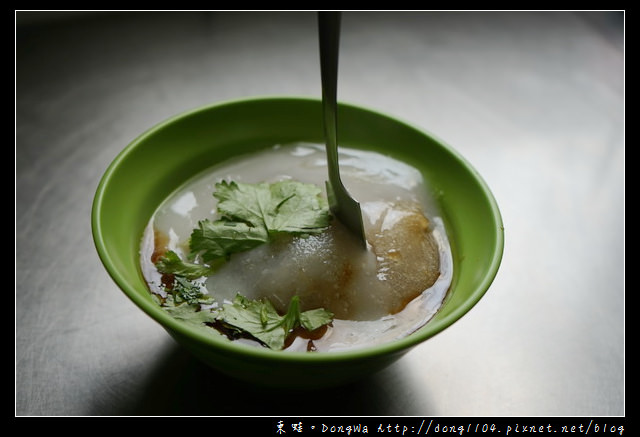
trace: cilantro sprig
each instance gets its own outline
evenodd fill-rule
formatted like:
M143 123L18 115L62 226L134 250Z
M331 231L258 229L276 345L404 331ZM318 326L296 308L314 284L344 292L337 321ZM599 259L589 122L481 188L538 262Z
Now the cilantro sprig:
M282 233L299 235L322 232L330 223L328 204L321 191L317 186L290 180L284 180L279 182L252 184L222 181L216 184L216 190L212 195L218 200L217 209L219 218L213 222L207 219L199 222L199 228L194 230L190 239L190 260L200 256L205 263L214 263L229 256L234 253L246 251L268 242Z
M288 337L293 333L296 328L301 328L311 332L331 323L334 316L331 312L322 308L301 311L298 295L293 297L285 314L280 315L268 299L249 299L241 295L237 294L232 302L223 304L220 308L212 307L213 300L210 296L203 294L200 286L184 278L176 276L174 282L167 290L167 295L162 301L158 300L161 306L173 317L193 326L215 332L219 335L223 334L209 327L219 324L224 328L224 332L231 333L230 337L249 337L274 350L280 350L284 348Z
M330 219L328 204L318 186L291 180L284 180L279 182L251 184L223 181L215 184L216 190L212 195L218 200L217 209L219 218L215 220L206 219L199 221L198 227L192 231L189 242L190 251L186 261L181 259L172 251L161 257L156 266L160 272L181 275L192 278L211 274L233 254L250 250L271 241L279 235L283 234L302 235L322 232L329 225ZM199 259L203 264L193 262Z
M196 279L200 277L207 276L213 273L214 269L211 266L186 261L182 260L174 251L169 250L162 256L158 260L155 265L158 271L161 273L171 274L188 279Z
M223 181L217 184L214 196L219 201L218 210L224 221L243 222L257 228L263 228L270 237L279 233L303 234L308 233L319 233L328 226L329 222L328 204L319 187L313 184L308 184L290 180L285 180L277 182L253 184L230 182Z
M300 308L299 297L295 295L291 300L287 312L283 315L278 314L270 301L265 299L257 300L251 300L237 294L232 303L225 303L215 318L229 328L237 330L250 335L272 349L279 350L283 348L287 338L295 328L301 327L309 331L313 331L332 322L333 314L325 309L315 309L302 312Z

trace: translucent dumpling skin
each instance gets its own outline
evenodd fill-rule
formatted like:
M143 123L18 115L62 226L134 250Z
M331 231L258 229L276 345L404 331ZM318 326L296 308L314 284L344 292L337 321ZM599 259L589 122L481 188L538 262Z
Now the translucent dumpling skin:
M439 250L431 232L428 220L415 204L376 203L363 205L369 249L365 251L340 223L334 220L326 232L305 237L289 237L242 254L235 254L226 265L207 280L207 288L216 295L225 295L229 300L239 289L250 298L268 298L279 310L284 311L293 295L299 295L302 309L325 308L334 313L337 318L348 320L371 320L403 310L406 304L431 286L439 276Z
M373 251L377 257L377 277L386 283L388 291L381 296L380 304L389 314L393 314L403 309L409 301L413 299L433 285L440 275L440 255L438 245L434 237L430 223L417 205L407 204L400 205L383 205L381 215L371 230L369 240Z

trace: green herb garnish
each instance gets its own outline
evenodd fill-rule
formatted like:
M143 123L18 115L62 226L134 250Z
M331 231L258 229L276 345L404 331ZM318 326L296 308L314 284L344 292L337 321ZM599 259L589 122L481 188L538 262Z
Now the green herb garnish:
M248 184L224 181L215 185L217 189L214 195L219 201L218 210L222 216L231 221L245 222L254 227L264 227L270 236L280 232L299 234L304 233L316 233L320 232L329 225L329 214L326 200L317 186L290 180L286 180L273 183Z
M165 298L157 295L153 295L153 299L168 313L173 317L181 321L210 333L212 332L221 335L223 335L207 326L216 323L216 314L202 305L213 304L213 300L210 296L204 295L201 291L200 286L191 282L184 278L176 277L173 283L170 287L165 288L166 294Z
M201 309L200 305L186 303L178 304L177 305L173 299L169 298L162 303L162 308L173 317L187 324L202 330L207 333L222 336L223 334L214 329L209 326L216 322L216 313L206 309Z
M214 221L204 220L199 222L199 228L194 230L190 239L190 259L194 261L199 255L204 263L211 264L227 258L232 254L249 250L270 241L278 235L283 233L298 235L322 232L329 224L330 217L327 202L318 186L288 180L278 182L252 184L221 181L216 184L216 190L213 195L218 201L217 210L220 218Z
M207 276L213 273L213 268L206 265L183 261L174 251L167 251L156 263L155 265L159 272L163 273L172 274L189 279L196 279L200 277Z
M168 294L161 305L173 316L188 323L211 329L207 325L221 324L227 332L252 337L270 348L279 350L284 347L286 338L298 327L312 331L332 322L333 314L321 308L301 312L298 295L292 298L286 314L280 315L268 300L250 300L238 294L233 302L216 309L203 308L201 304L210 302L211 298L201 293L200 286L190 281L213 274L232 254L246 251L271 241L283 234L302 235L322 232L329 224L330 218L328 205L319 188L314 185L288 180L278 182L253 184L222 181L216 184L216 190L213 195L218 201L217 210L219 218L215 220L203 219L192 232L189 243L190 252L185 261L172 251L167 251L155 265L160 273L174 275L173 285L166 290Z
M189 258L193 260L199 255L202 261L208 264L218 265L219 263L223 262L232 254L246 251L252 249L269 241L267 232L264 228L250 226L244 223L221 220L214 221L206 220L199 221L199 228L194 230L191 235L190 242L190 253Z
M217 320L232 328L237 329L250 335L272 349L279 350L284 347L286 339L295 328L302 327L308 331L312 331L332 322L333 314L323 309L316 309L303 312L300 311L299 299L297 295L291 299L287 313L281 316L277 312L269 300L250 300L238 294L232 303L223 305L217 316Z

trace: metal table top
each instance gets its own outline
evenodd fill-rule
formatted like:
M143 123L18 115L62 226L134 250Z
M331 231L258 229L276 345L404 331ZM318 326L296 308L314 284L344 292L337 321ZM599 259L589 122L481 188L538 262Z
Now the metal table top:
M90 226L91 203L99 180L110 161L139 133L174 114L213 102L250 96L281 95L321 97L315 14L311 12L124 12L78 13L18 11L16 15L16 201L15 414L19 416L264 415L469 416L621 416L625 413L624 322L624 16L623 12L346 12L343 17L338 99L386 112L434 134L460 152L482 174L498 201L506 227L503 263L489 292L464 318L381 372L353 385L303 394L260 389L235 382L207 368L181 348L118 290L103 268L93 245Z

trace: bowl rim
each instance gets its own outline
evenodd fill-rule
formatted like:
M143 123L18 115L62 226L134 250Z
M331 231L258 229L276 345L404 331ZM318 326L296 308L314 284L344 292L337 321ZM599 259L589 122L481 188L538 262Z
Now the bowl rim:
M448 153L472 175L484 195L492 215L493 221L497 227L495 245L490 263L481 280L467 299L443 319L430 322L407 336L382 344L343 350L314 353L298 351L280 351L240 344L208 334L176 319L151 300L143 298L133 284L116 268L106 245L101 222L102 202L108 190L110 182L119 167L136 148L148 138L172 124L206 111L213 111L232 105L240 105L273 101L297 103L321 103L320 99L315 97L276 95L262 95L223 100L189 109L167 118L150 127L135 138L121 150L107 167L98 184L92 204L91 217L92 236L100 259L108 274L122 292L150 317L164 328L194 340L200 344L219 349L231 354L254 358L290 362L336 362L405 352L442 332L470 311L488 291L498 272L504 252L504 225L498 204L486 181L460 153L439 138L422 128L395 116L371 108L340 100L339 105L386 119L429 138Z

